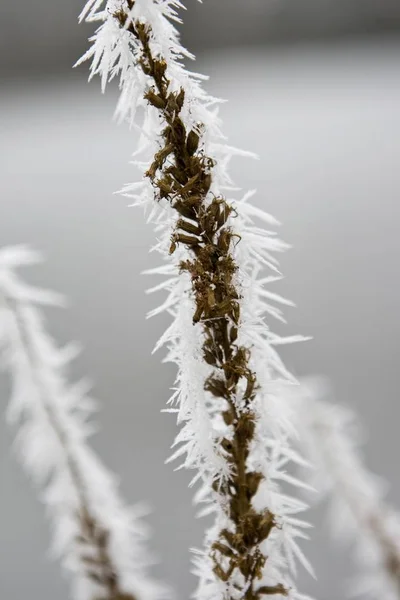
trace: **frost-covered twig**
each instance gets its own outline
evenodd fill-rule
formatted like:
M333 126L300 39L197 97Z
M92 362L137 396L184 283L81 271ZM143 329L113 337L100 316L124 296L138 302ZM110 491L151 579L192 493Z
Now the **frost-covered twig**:
M20 459L28 474L41 489L41 496L52 522L54 530L53 549L62 561L72 580L72 599L77 600L152 600L162 597L162 589L145 574L148 560L144 554L143 541L147 534L137 510L126 507L120 498L115 479L105 468L87 444L87 437L92 433L93 425L89 419L94 409L94 402L87 396L88 386L85 380L71 386L65 378L65 366L76 354L76 346L58 349L45 330L42 316L36 305L60 303L56 294L29 286L16 275L15 268L37 262L38 255L25 247L19 246L0 249L0 342L5 364L12 376L13 389L8 411L9 421L17 427L16 448Z
M80 18L101 23L83 60L92 58L91 75L100 74L103 88L108 80L119 75L121 95L116 114L138 128L136 116L138 106L145 111L135 163L146 178L125 188L124 193L149 211L149 220L155 222L158 240L156 247L168 263L152 272L168 276L167 280L152 290L167 290L167 299L151 315L167 310L174 320L156 347L168 345L168 358L178 364L178 375L170 411L176 411L182 427L175 443L178 447L172 458L185 457L183 466L197 470L194 480L202 481L196 500L207 502L205 512L216 512L215 524L207 535L205 552L199 552L195 563L200 579L197 597L202 600L219 598L257 600L265 595L300 597L292 582L296 558L310 568L295 538L306 537L302 530L304 523L294 515L304 509L304 504L281 489L282 482L300 484L284 471L289 460L302 461L288 443L293 432L288 409L279 391L282 382L295 383L274 349L274 345L299 340L297 336L285 340L271 333L263 318L267 313L283 321L283 315L275 303L291 304L263 286L280 277L275 254L287 247L262 225L277 225L275 218L248 203L252 192L239 201L224 195L234 189L227 168L232 155L249 155L225 144L215 106L220 102L206 94L201 87L202 76L188 73L180 59L192 57L180 44L173 22L178 20L176 9L183 6L178 0L89 0ZM266 277L264 267L273 273Z
M365 467L360 448L359 422L352 411L329 400L329 387L321 379L309 378L302 381L301 388L297 388L293 397L293 405L297 413L298 424L301 434L302 446L306 442L305 450L315 467L312 483L322 494L330 499L331 525L335 537L340 538L351 539L355 545L355 554L360 567L360 574L352 589L353 593L372 600L400 600L400 517L385 501L385 487L380 480Z

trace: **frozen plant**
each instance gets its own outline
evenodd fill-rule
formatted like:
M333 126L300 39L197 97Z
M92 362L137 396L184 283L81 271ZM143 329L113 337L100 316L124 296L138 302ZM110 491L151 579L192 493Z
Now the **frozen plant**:
M331 528L334 536L339 539L346 539L352 542L356 559L359 566L359 573L351 588L351 592L364 599L397 600L400 596L400 517L385 501L386 485L366 468L360 449L361 435L358 421L351 409L339 405L329 399L331 393L327 384L320 378L308 378L303 380L292 396L293 407L296 412L302 449L316 468L307 472L312 476L311 484L320 491L321 496L329 499Z
M313 572L298 543L307 525L298 515L306 505L286 489L286 484L305 485L286 472L288 462L303 462L290 443L294 432L289 406L281 387L297 383L281 361L275 346L300 340L300 335L284 339L270 332L265 316L284 320L279 304L292 304L269 289L269 285L281 277L276 255L287 247L268 228L279 224L272 216L250 203L253 191L238 199L230 196L236 189L227 170L232 157L251 155L229 146L221 132L217 108L220 101L208 95L202 88L203 76L189 72L182 62L193 57L180 43L174 23L180 21L176 10L184 6L176 0L89 0L80 18L99 23L90 48L80 61L91 60L91 76L100 75L103 91L108 81L118 77L121 92L116 115L136 129L139 142L134 161L142 176L121 191L148 212L148 220L155 224L157 239L156 247L165 262L153 271L167 278L150 291L166 291L166 299L150 315L168 311L173 321L156 346L167 346L167 358L177 364L178 373L169 411L175 411L181 428L175 442L176 449L171 459L182 458L184 467L195 470L193 481L199 483L196 500L206 504L203 513L215 513L214 524L206 534L205 549L196 552L195 563L199 580L197 600L258 600L265 596L304 598L293 584L297 560Z
M72 385L66 379L66 365L78 353L75 344L59 349L46 331L39 305L60 305L60 296L28 285L16 273L16 268L37 262L39 255L22 245L0 249L0 346L4 365L12 377L13 389L7 413L9 422L17 429L15 445L20 460L30 477L41 490L41 497L53 526L53 552L59 556L72 582L72 600L157 600L165 595L163 588L153 582L147 574L148 560L144 546L147 531L141 520L140 510L128 507L121 500L114 477L103 465L88 445L87 438L93 431L92 415L95 407L94 401L88 396L88 382L84 380Z

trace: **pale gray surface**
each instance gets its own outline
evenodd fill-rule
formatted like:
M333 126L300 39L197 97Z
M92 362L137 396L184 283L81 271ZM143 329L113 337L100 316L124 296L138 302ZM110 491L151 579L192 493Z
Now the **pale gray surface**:
M260 152L261 160L235 162L233 172L239 185L260 189L256 201L283 221L282 236L296 247L281 260L287 277L279 289L298 303L298 309L290 310L288 331L314 335L315 340L284 352L287 363L297 374L324 373L332 379L339 399L357 408L370 431L369 464L392 482L391 498L400 505L400 483L398 475L399 304L400 84L399 44L381 41L374 44L287 51L227 54L212 57L201 68L213 74L212 89L231 100L222 110L231 143ZM145 313L156 300L143 295L148 280L138 274L158 260L147 252L154 240L151 228L145 227L140 210L125 208L126 200L111 193L137 175L126 162L135 145L135 134L110 122L115 95L100 96L97 82L89 86L74 76L65 84L54 82L35 87L13 84L0 99L0 142L1 244L28 242L43 250L49 259L45 265L31 270L31 279L66 293L72 301L69 311L49 313L50 328L60 340L80 339L87 349L75 372L89 374L96 380L96 393L102 403L102 430L94 441L107 463L121 475L123 492L129 501L148 500L155 512L149 518L153 531L152 547L162 560L156 571L175 586L180 600L186 599L196 583L189 573L189 547L200 544L205 521L194 521L187 475L162 464L175 433L174 418L161 413L173 381L173 368L160 365L160 357L149 354L167 319L144 320ZM68 590L57 569L45 556L49 534L38 501L10 454L11 435L0 421L0 598L6 600L66 600ZM302 576L303 588L323 600L342 599L347 556L327 548L326 531L316 514L317 527L308 551L319 577L317 584ZM1 378L1 394L5 403L7 383Z

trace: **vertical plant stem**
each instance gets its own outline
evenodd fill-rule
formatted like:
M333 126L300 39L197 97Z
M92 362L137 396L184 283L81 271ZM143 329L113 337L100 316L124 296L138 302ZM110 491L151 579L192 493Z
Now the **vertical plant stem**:
M42 375L42 366L35 350L35 341L24 318L24 304L15 299L7 297L5 301L8 308L13 317L20 345L24 352L30 368L32 382L47 418L50 426L54 432L63 450L67 470L78 500L77 518L80 525L80 533L76 540L79 550L80 558L84 566L87 577L93 580L102 590L101 600L134 600L134 596L130 594L125 594L121 589L118 576L108 548L109 538L109 531L98 522L91 509L84 476L74 453L74 449L68 434L58 416L55 408L56 404Z
M226 584L236 581L238 572L244 581L240 594L247 600L256 600L262 595L287 595L288 591L282 584L271 586L256 586L268 557L260 550L260 544L267 540L276 523L274 515L268 510L256 511L252 502L264 475L248 468L248 458L255 431L255 416L252 405L257 393L256 377L249 367L251 349L237 344L241 318L240 295L234 283L238 268L233 255L233 246L241 241L229 224L233 209L222 196L209 200L207 196L212 182L213 159L205 155L200 146L202 124L188 132L180 116L185 97L185 90L171 91L165 58L153 55L150 43L151 30L148 25L130 20L129 13L121 9L114 14L120 25L138 39L142 49L139 65L151 83L144 98L158 110L165 124L162 134L162 146L146 174L154 186L156 199L167 199L177 214L176 227L171 240L170 254L174 253L178 245L182 245L188 250L190 258L180 263L180 271L190 274L195 302L194 324L201 323L204 338L203 359L214 369L204 383L204 388L212 397L230 431L230 435L220 440L221 451L229 465L230 475L227 480L214 479L213 489L219 496L232 525L232 530L224 529L211 549L215 575ZM134 1L128 0L128 9L133 9Z

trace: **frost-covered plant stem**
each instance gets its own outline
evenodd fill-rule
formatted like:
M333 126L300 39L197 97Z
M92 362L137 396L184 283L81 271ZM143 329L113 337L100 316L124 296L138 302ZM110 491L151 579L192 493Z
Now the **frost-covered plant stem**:
M20 356L24 356L32 375L32 386L41 402L50 427L54 432L64 454L66 470L77 497L77 517L80 529L79 540L83 547L88 546L89 552L81 555L82 562L87 565L87 575L97 583L104 590L103 595L108 600L115 600L121 597L117 574L109 553L108 544L109 532L101 527L91 512L86 492L85 481L78 462L74 454L74 450L67 432L57 414L56 404L42 376L43 366L35 350L35 336L25 316L26 306L13 299L6 299L5 302L10 313L15 330L14 342L16 351Z
M13 377L13 392L8 412L10 420L19 427L16 442L20 457L28 473L43 489L43 499L49 511L55 531L54 548L63 558L63 565L72 576L73 598L77 600L129 600L157 598L157 587L145 579L142 540L144 530L132 511L126 508L119 498L115 482L86 444L91 427L87 420L93 409L92 402L86 395L86 382L69 387L64 378L64 365L76 352L72 346L64 350L57 349L44 329L42 318L35 303L55 304L57 295L26 286L15 274L14 267L36 261L36 255L22 247L4 249L0 251L0 339L6 363Z
M169 253L174 253L177 244L183 244L193 256L180 264L180 269L190 274L195 302L193 324L201 321L204 332L203 354L205 362L213 367L203 386L214 398L221 411L225 424L231 427L228 435L218 440L229 466L229 478L215 478L213 482L214 491L219 494L233 525L232 531L224 528L212 546L212 558L216 575L227 583L235 571L240 571L246 582L244 597L248 600L258 598L261 594L288 593L283 585L258 586L266 559L259 547L277 524L271 510L256 511L251 503L263 478L262 472L248 469L247 461L255 432L255 415L252 409L257 387L256 375L249 366L249 349L237 343L241 312L238 293L234 281L237 268L231 249L236 237L233 229L225 224L233 210L223 197L216 197L209 203L205 201L211 185L211 172L214 161L199 151L199 131L192 130L188 133L179 115L186 95L183 88L176 92L170 91L165 60L153 56L150 46L150 33L147 26L138 21L126 27L140 42L143 52L140 66L155 85L147 91L146 99L159 110L167 126L162 132L163 144L147 173L162 198L168 198L178 217ZM127 14L121 10L115 15L123 28L126 24ZM240 382L246 382L243 394L238 391ZM168 157L171 163L166 166ZM240 407L237 401L240 394Z
M384 501L385 490L378 478L366 469L360 448L358 421L352 411L327 399L330 393L327 384L317 379L308 378L301 382L301 387L297 389L293 397L293 405L296 410L303 448L315 467L310 473L313 477L313 484L322 494L330 500L332 526L335 537L351 538L355 542L356 556L360 566L360 575L353 590L363 598L390 600L400 600L400 516Z
M179 447L174 458L186 453L185 466L198 469L202 485L198 498L205 500L216 514L215 526L208 532L205 553L199 555L197 566L200 582L197 596L202 599L256 600L266 595L299 597L290 576L294 555L308 565L295 541L303 522L293 517L304 505L282 492L276 480L296 481L287 476L283 468L290 459L300 460L287 444L292 431L284 403L280 406L274 387L277 380L294 381L271 346L284 341L270 333L263 320L266 311L281 319L280 311L269 304L267 300L286 302L277 295L262 289L263 278L259 277L264 265L279 273L270 251L282 251L285 246L266 231L254 226L252 217L275 224L272 217L247 203L248 195L242 202L228 201L221 189L229 189L230 179L226 167L235 149L223 145L216 116L209 107L216 102L205 94L199 84L201 77L187 73L178 60L183 56L191 56L179 44L176 31L168 19L178 20L174 10L181 2L170 0L145 0L108 1L103 11L101 1L90 0L81 16L104 22L93 38L93 46L83 58L93 58L92 72L101 74L103 84L119 73L121 80L121 98L118 108L120 116L130 116L132 123L138 106L146 107L140 151L155 150L149 162L138 162L148 180L128 186L125 191L134 197L137 204L146 204L151 194L162 208L165 200L170 212L162 211L155 219L161 236L157 248L172 264L157 271L172 278L156 288L169 290L168 300L154 314L164 309L171 312L175 320L162 339L169 346L169 358L179 365L175 399L179 402L178 419L185 424L177 439Z

